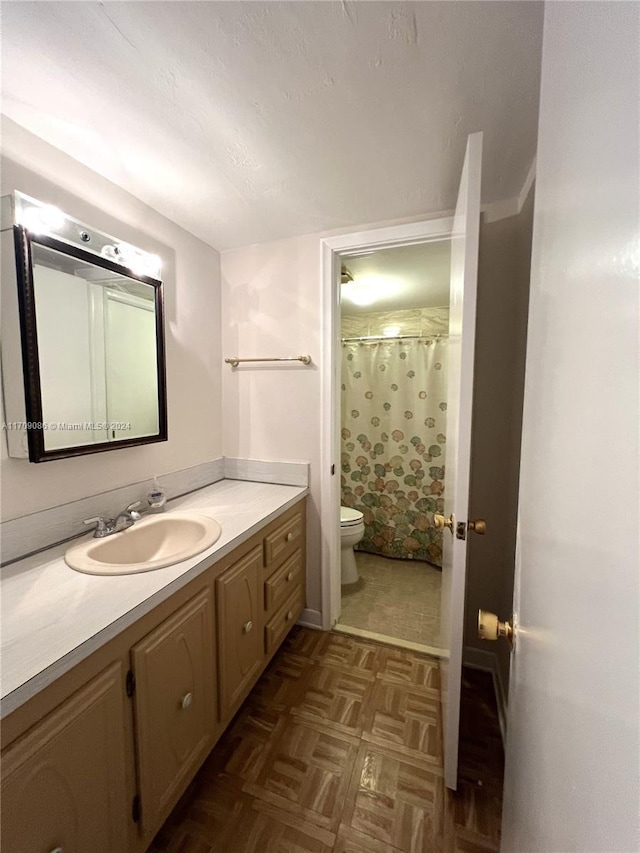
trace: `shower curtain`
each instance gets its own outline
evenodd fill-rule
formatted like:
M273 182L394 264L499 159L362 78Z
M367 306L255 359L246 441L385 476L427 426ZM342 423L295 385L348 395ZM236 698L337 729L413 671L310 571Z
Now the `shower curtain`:
M413 340L393 339L374 342L344 342L342 352L342 504L363 511L366 531L358 549L390 557L421 560L442 566L442 532L433 526L433 514L444 510L444 463L446 435L446 340L421 338Z

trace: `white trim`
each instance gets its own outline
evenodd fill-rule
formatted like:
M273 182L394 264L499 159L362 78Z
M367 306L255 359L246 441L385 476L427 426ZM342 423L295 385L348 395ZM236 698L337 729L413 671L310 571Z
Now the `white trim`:
M443 649L370 631L350 626L340 623L336 623L333 627L333 631L350 636L354 636L393 646L438 658L447 658L447 652Z
M483 215L483 221L489 223L513 216L517 215L521 212L524 205L535 180L536 170L536 162L535 157L530 166L521 189L518 195L512 198L500 200L482 206L481 211Z
M322 605L322 627L329 631L335 624L340 614L340 593L339 492L340 472L339 457L340 413L338 404L339 372L338 348L340 332L339 323L340 297L338 285L338 262L340 254L348 251L384 248L450 239L453 225L453 217L442 217L399 225L377 228L320 239L322 295L321 381L321 504L320 511L322 536L321 563ZM331 474L331 466L335 465L335 476Z
M520 213L526 202L536 177L536 159L534 158L527 174L525 181L518 197L518 213Z
M507 696L502 678L497 655L492 652L465 645L463 652L463 666L491 673L492 677L502 740L504 746L506 743Z
M489 223L497 221L517 215L519 211L518 206L518 197L498 201L481 206L482 218L484 222Z
M313 629L322 630L322 617L320 611L312 609L305 608L298 620L297 624Z

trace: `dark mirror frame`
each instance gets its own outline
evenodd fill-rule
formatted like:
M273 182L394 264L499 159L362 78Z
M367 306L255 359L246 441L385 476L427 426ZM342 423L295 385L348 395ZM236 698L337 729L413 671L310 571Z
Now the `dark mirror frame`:
M39 462L85 455L164 441L168 440L163 288L162 281L147 276L134 274L126 267L95 254L49 236L32 234L20 225L14 225L14 231L19 311L29 458L30 462ZM37 424L42 424L43 418L32 256L31 246L33 242L139 282L153 286L155 297L159 430L157 434L140 437L46 450L44 440L44 430Z

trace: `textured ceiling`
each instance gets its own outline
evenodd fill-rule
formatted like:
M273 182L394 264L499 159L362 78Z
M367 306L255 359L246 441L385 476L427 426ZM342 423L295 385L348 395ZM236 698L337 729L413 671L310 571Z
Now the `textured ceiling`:
M344 316L372 312L448 306L450 285L450 240L441 241L378 250L370 254L343 258L343 263L353 276L355 283L376 297L371 303L362 305L354 304L349 298L349 284L342 288L342 312Z
M138 2L9 2L2 5L3 110L10 118L118 184L219 249L330 229L452 209L468 133L485 130L483 201L488 203L518 195L535 152L543 7L539 2L361 2Z

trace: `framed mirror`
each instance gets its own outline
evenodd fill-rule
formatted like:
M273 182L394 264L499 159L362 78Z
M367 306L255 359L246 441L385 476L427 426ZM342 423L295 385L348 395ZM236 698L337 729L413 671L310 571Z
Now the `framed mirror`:
M16 258L16 284L24 387L26 440L29 461L38 462L167 440L167 426L163 302L162 281L126 266L125 245L96 239L101 255L49 234L36 233L18 222L13 229ZM19 431L20 423L12 424L7 411L7 432ZM81 240L97 233L83 229ZM3 351L3 375L6 359L14 355Z

